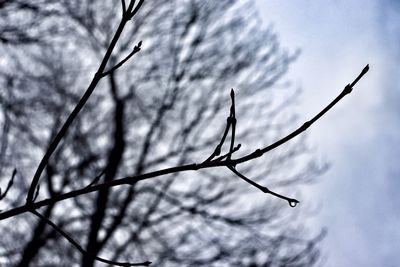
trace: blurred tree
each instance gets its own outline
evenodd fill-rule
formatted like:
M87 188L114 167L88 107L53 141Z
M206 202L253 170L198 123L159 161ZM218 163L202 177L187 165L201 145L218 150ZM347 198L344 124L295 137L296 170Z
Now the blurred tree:
M232 1L177 0L173 1L147 1L126 28L111 57L108 66L113 66L132 51L132 41L143 40L141 52L102 80L50 160L40 181L39 199L50 197L101 181L110 181L120 177L140 174L165 167L203 161L213 152L224 130L230 104L228 94L231 86L237 90L236 116L238 121L236 138L243 146L236 154L243 155L272 142L290 130L296 119L289 107L296 99L298 92L281 81L289 66L296 56L283 50L271 29L264 29L253 1ZM41 213L67 232L91 254L114 260L153 261L156 266L310 266L317 262L319 254L317 243L320 237L312 239L296 218L298 214L283 201L260 193L225 170L212 169L191 173L175 174L138 183L98 191L44 207ZM120 1L81 0L37 1L14 0L0 2L0 85L1 122L0 173L2 188L14 168L18 170L11 192L0 204L10 206L22 205L38 160L82 94L83 85L88 84L108 45L122 14ZM0 260L8 266L101 266L89 255L80 253L43 220L37 220L27 213L1 222ZM291 195L295 194L293 185L309 182L326 168L312 159L303 138L291 142L262 158L242 165L241 170L258 182Z

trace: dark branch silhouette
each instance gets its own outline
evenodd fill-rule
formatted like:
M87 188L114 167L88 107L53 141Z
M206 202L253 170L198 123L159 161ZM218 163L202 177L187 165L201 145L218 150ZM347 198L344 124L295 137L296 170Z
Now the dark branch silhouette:
M31 212L49 225L60 234L70 243L81 253L85 256L92 258L95 260L112 265L119 266L148 266L152 263L148 261L140 263L118 262L105 259L89 253L84 249L68 234L50 220L38 212L34 210L31 211Z
M12 186L14 181L14 177L15 177L17 173L16 169L14 169L13 172L4 192L1 191L1 187L0 190L0 200L1 200L6 197L6 196L8 192Z
M80 189L59 195L53 198L47 199L30 204L28 204L0 213L0 221L29 211L35 209L60 201L79 196L85 194L117 186L134 184L140 181L160 176L164 176L169 174L187 171L196 171L202 169L220 167L227 167L234 168L231 167L257 158L289 141L307 129L332 107L340 101L343 97L351 92L351 89L365 73L369 70L369 66L367 65L360 74L351 84L352 86L347 85L343 91L329 104L320 112L310 120L296 130L274 143L266 147L253 152L240 158L228 160L213 160L197 164L196 163L168 168L135 176L126 177ZM298 201L294 199L285 198L284 199L289 201L289 203ZM276 193L268 192L274 195L279 196Z
M104 75L104 71L107 64L115 47L120 36L127 22L136 14L143 2L143 0L139 1L138 5L134 8L135 1L131 0L131 1L126 11L122 17L121 21L115 33L99 67L90 84L74 109L70 114L65 122L51 143L45 154L40 162L36 171L33 177L27 196L27 203L33 202L34 194L39 182L40 177L50 158L67 132L72 123L78 115L90 97L99 82ZM128 57L128 59L141 49L135 46L134 50ZM118 65L115 66L118 68Z
M0 8L0 14L6 13L12 23L22 17L26 18L23 24L0 23L0 48L6 57L7 68L0 67L0 84L7 88L0 95L0 106L4 116L0 152L0 174L17 167L19 179L14 179L16 170L0 196L0 200L9 208L0 213L0 220L8 219L1 228L4 233L0 242L10 263L19 266L60 264L57 259L67 266L79 263L86 267L94 266L96 261L118 266L136 266L149 265L148 257L161 266L208 266L221 263L229 266L312 265L317 261L319 251L315 246L321 238L301 239L299 231L288 232L290 219L286 221L280 201L269 198L257 202L247 211L238 210L239 199L251 190L232 177L238 177L264 193L285 201L293 208L300 201L286 196L284 188L302 182L307 182L325 169L313 161L302 169L282 168L282 162L290 162L305 152L304 139L288 142L305 131L350 92L368 70L368 66L329 104L299 128L274 142L295 120L279 118L279 114L287 108L297 93L273 104L270 90L284 75L290 62L297 57L281 50L274 34L270 30L260 30L254 8L246 1L206 1L150 2L121 0L121 5L100 1L65 1L43 0L43 4L23 0L6 2ZM29 236L13 223L28 223L32 228ZM225 125L223 120L229 107L226 89L233 86L237 91L231 90L229 115ZM139 258L140 263L120 263L118 258ZM278 224L285 225L274 235L264 235ZM27 212L35 214L40 220L34 223L29 216L18 216ZM142 50L142 40L132 48L132 39L144 40L147 48ZM36 159L39 152L45 154L37 167ZM85 92L81 92L82 82L90 83ZM268 152L262 163L254 161ZM272 151L285 144L285 150ZM72 246L58 240L65 238ZM51 253L52 257L42 257ZM187 178L178 175L185 173Z

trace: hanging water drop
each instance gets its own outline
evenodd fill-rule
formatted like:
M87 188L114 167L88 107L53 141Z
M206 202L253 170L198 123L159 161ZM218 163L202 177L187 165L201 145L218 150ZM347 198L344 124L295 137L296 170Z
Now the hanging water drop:
M293 207L297 207L295 206L300 202L298 200L292 199L288 201L289 205L289 206L293 208Z

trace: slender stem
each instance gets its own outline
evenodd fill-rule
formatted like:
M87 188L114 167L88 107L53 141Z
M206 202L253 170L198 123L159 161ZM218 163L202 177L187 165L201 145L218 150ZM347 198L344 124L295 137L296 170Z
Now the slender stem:
M231 99L232 103L231 108L231 114L230 116L232 128L231 133L231 139L229 153L227 156L227 159L230 160L234 150L235 134L236 134L235 129L236 129L236 125L235 106L235 94L233 89L231 89Z
M40 177L50 158L67 132L72 123L76 118L84 106L96 87L98 83L103 76L103 72L121 34L126 24L131 17L124 15L121 20L119 25L116 31L104 56L100 65L89 86L73 110L68 117L59 131L56 135L39 164L33 177L27 196L27 202L33 202L35 190L39 182ZM133 7L132 1L128 9L132 9Z
M102 77L106 76L113 72L117 69L119 68L134 55L138 52L140 51L142 42L141 40L134 48L131 53L122 60L109 70L104 72L102 75Z
M228 166L228 170L229 169L239 177L248 183L262 191L263 193L270 194L287 201L291 207L294 207L300 202L296 199L290 198L272 191L266 187L259 184L248 178L239 172L234 168L232 166Z
M133 10L134 11L130 12L128 19L130 19L137 13L144 1L145 0L140 0L139 2ZM133 8L133 6L135 2L134 0L131 1L131 5ZM132 10L132 8L128 8L128 10Z
M122 14L124 15L126 11L126 5L125 0L121 0L122 10L123 13Z
M46 223L51 226L54 230L60 234L70 243L82 254L84 255L88 255L94 259L100 262L106 263L112 265L129 267L127 266L148 266L152 263L148 261L140 263L118 262L105 259L92 254L88 252L77 242L67 233L50 220L35 210L31 210L31 214L32 213L41 219Z
M231 121L229 116L227 119L227 124L225 128L224 132L219 144L216 147L214 151L203 163L210 162L215 156L219 156L220 155L222 146L225 141L226 138L228 133L231 126Z
M12 173L12 175L10 179L4 192L3 194L0 189L0 200L1 200L5 197L6 197L7 194L10 188L12 187L14 179L17 173L17 169L16 171L15 167Z
M238 159L231 161L235 164L242 163L262 156L264 154L278 147L287 142L306 130L334 106L345 96L351 92L355 84L367 73L369 69L369 65L366 65L365 67L355 80L351 84L346 86L340 94L330 103L322 110L310 120L306 122L296 130L279 140L261 149L258 149L252 153L248 154L248 155Z
M234 93L232 88L231 93L231 103L230 114L228 118L227 119L227 124L219 144L216 147L214 151L203 163L208 162L210 162L215 156L219 156L221 152L222 147L229 132L231 126L233 126L232 114L232 110L234 113ZM230 152L225 156L228 156L233 153L233 148L230 148Z

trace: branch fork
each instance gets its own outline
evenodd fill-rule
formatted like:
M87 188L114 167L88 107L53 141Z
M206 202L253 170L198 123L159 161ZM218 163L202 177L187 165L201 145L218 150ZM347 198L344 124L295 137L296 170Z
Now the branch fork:
M294 207L300 202L296 199L288 197L270 190L266 187L259 184L242 174L236 169L236 165L262 156L266 153L284 144L306 130L344 97L352 92L354 85L369 71L369 65L367 64L353 82L345 86L342 92L330 103L316 115L311 119L302 124L300 127L291 133L275 142L261 149L257 149L253 152L243 157L236 159L232 159L232 154L240 149L240 144L235 147L235 130L236 125L235 108L235 94L233 88L230 93L231 99L231 103L230 114L228 118L226 127L220 142L216 147L214 151L202 164L210 164L218 162L221 166L225 166L240 178L265 193L270 194L281 199L286 200L291 207ZM220 155L221 149L230 130L231 130L231 138L229 152L218 158L214 158Z
M47 199L36 201L39 191L39 179L50 158L66 134L72 123L76 118L90 97L100 80L105 76L110 74L119 68L134 55L141 50L142 41L133 47L132 52L108 71L104 71L119 38L126 23L137 13L144 1L145 0L139 0L135 7L135 0L131 0L127 7L125 0L121 0L122 9L123 15L121 21L98 69L86 91L57 134L42 158L36 171L32 179L30 187L28 191L26 203L23 205L0 213L0 221L26 212L30 212L45 222L63 236L83 254L90 255L90 254L86 251L63 230L50 220L35 210L41 207L53 204L60 201L108 188L123 185L131 185L143 180L175 173L187 171L194 171L202 169L217 167L226 167L241 179L265 193L287 201L291 207L294 207L300 202L296 199L287 197L272 191L268 188L259 184L245 176L236 169L237 165L257 158L289 141L307 129L335 105L346 95L350 93L355 85L369 70L369 65L367 65L352 83L345 86L342 92L329 104L310 120L306 122L296 130L272 144L241 157L232 160L233 154L241 148L240 144L235 146L236 124L237 122L235 112L235 94L233 88L230 93L231 101L230 115L227 119L227 124L219 144L215 148L213 152L206 160L199 164L190 164L167 168L134 176L126 177L101 183L97 183L101 176L101 174L91 183L86 187L69 192L57 194ZM91 255L96 260L113 265L120 266L147 266L152 263L148 261L139 263L116 262L104 259L95 255ZM231 134L229 151L221 156L221 149L230 130ZM5 197L12 185L16 172L15 169L4 193L0 195L0 200Z
M236 124L237 122L235 112L235 93L232 88L230 93L231 101L230 115L227 119L227 124L223 134L220 143L216 147L214 151L203 163L223 162L227 168L231 171L237 176L246 182L260 190L265 194L269 194L287 201L290 207L294 207L300 202L296 199L290 198L272 191L266 187L261 185L247 177L241 173L236 169L236 165L235 160L232 160L232 155L240 149L241 145L239 144L235 147ZM220 155L222 146L224 144L229 131L231 131L231 135L229 151L224 155L220 157L216 158L215 157ZM263 155L262 150L258 149L253 152L255 157L259 157Z
M101 77L104 77L112 73L119 68L125 63L133 56L138 52L141 50L142 41L138 41L140 42L136 45L134 47L131 53L129 54L122 60L110 69L101 74Z

